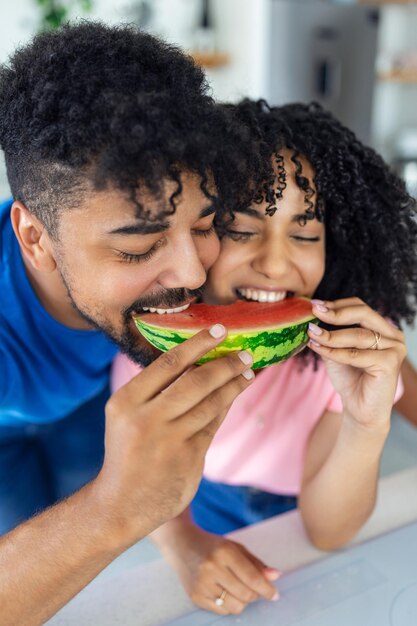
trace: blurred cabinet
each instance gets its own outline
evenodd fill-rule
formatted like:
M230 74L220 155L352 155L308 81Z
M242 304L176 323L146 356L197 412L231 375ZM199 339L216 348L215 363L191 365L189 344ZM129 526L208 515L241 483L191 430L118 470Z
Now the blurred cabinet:
M273 105L294 101L308 102L314 100L333 112L341 121L352 129L365 142L369 143L371 134L371 123L375 78L379 14L379 9L355 5L338 5L308 0L269 0L269 50L267 64L267 98Z

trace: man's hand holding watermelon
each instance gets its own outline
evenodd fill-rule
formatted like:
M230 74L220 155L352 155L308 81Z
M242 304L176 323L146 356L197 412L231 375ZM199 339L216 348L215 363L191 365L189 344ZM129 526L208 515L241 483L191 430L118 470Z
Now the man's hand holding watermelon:
M108 517L119 519L121 536L127 547L172 517L180 513L193 497L202 474L205 454L215 433L226 415L234 399L250 384L254 377L251 369L252 359L248 352L235 352L199 367L192 366L201 357L220 343L226 336L226 329L220 324L216 324L158 358L141 373L112 395L106 406L105 460L99 475L91 484L91 491L99 504L108 503ZM142 476L151 468L155 479L144 482ZM145 510L142 502L148 502Z

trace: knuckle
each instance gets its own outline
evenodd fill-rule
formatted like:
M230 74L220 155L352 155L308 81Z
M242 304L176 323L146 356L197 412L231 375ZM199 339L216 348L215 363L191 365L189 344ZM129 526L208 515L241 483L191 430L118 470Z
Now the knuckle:
M370 332L369 330L362 327L357 327L356 331L358 335L358 339L361 340L373 343L375 339L375 337L372 332L373 331Z
M349 348L349 357L352 359L356 359L358 358L360 354L360 350L356 348Z
M255 593L252 591L248 589L246 589L242 591L241 596L242 602L243 600L246 604L252 601L257 597Z
M210 555L207 560L206 560L200 565L198 569L199 577L201 578L209 576L211 577L215 572L217 570L217 566L216 565L212 559L212 555Z
M194 420L198 423L202 422L204 424L207 420L207 412L203 405L199 405L192 410L192 415Z
M207 399L208 405L209 403L211 413L215 415L217 415L224 410L224 401L221 392L217 393L211 394Z
M170 370L179 366L181 360L178 351L174 350L170 350L164 353L156 359L156 365L164 371Z
M243 362L239 358L237 353L232 353L230 354L224 358L225 363L233 374L237 371L240 371L244 366Z
M254 580L253 582L253 586L257 593L260 595L264 596L265 594L265 588L264 584L260 581L258 580Z
M400 330L400 335L398 335L394 338L395 340L402 349L406 352L407 352L407 347L405 335Z
M246 606L244 603L234 599L230 606L229 612L233 614L238 615L242 613Z
M119 405L120 391L119 391L117 395L115 394L109 398L109 399L106 404L105 408L106 416L107 418L111 418L115 415L117 414Z
M195 388L199 389L203 389L207 388L207 379L206 377L202 375L202 369L197 367L189 372L188 377L189 375L190 384L192 384Z

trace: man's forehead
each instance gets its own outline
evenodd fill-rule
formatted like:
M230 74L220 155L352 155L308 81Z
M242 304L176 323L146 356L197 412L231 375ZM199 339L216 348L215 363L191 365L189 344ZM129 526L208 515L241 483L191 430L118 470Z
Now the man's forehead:
M72 221L71 215L77 214L77 220L86 227L113 235L129 235L138 234L145 235L168 230L174 223L185 215L193 222L216 212L212 200L203 194L197 198L192 199L188 202L178 200L174 208L166 198L148 197L147 202L139 202L136 198L132 198L125 192L113 189L107 189L90 194L83 205L69 211L66 220Z

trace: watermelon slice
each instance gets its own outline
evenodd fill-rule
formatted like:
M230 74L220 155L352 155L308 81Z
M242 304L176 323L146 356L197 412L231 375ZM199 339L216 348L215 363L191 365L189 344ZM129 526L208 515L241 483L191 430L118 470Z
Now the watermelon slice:
M202 329L209 328L216 323L221 323L228 329L228 335L222 343L199 360L198 365L220 357L231 351L248 350L254 358L253 368L259 369L285 360L302 350L308 341L307 330L308 322L314 319L309 299L293 297L276 303L263 303L238 301L230 305L215 306L203 304L192 304L184 312L169 314L147 313L134 318L137 328L149 343L162 351L167 351L195 334Z

